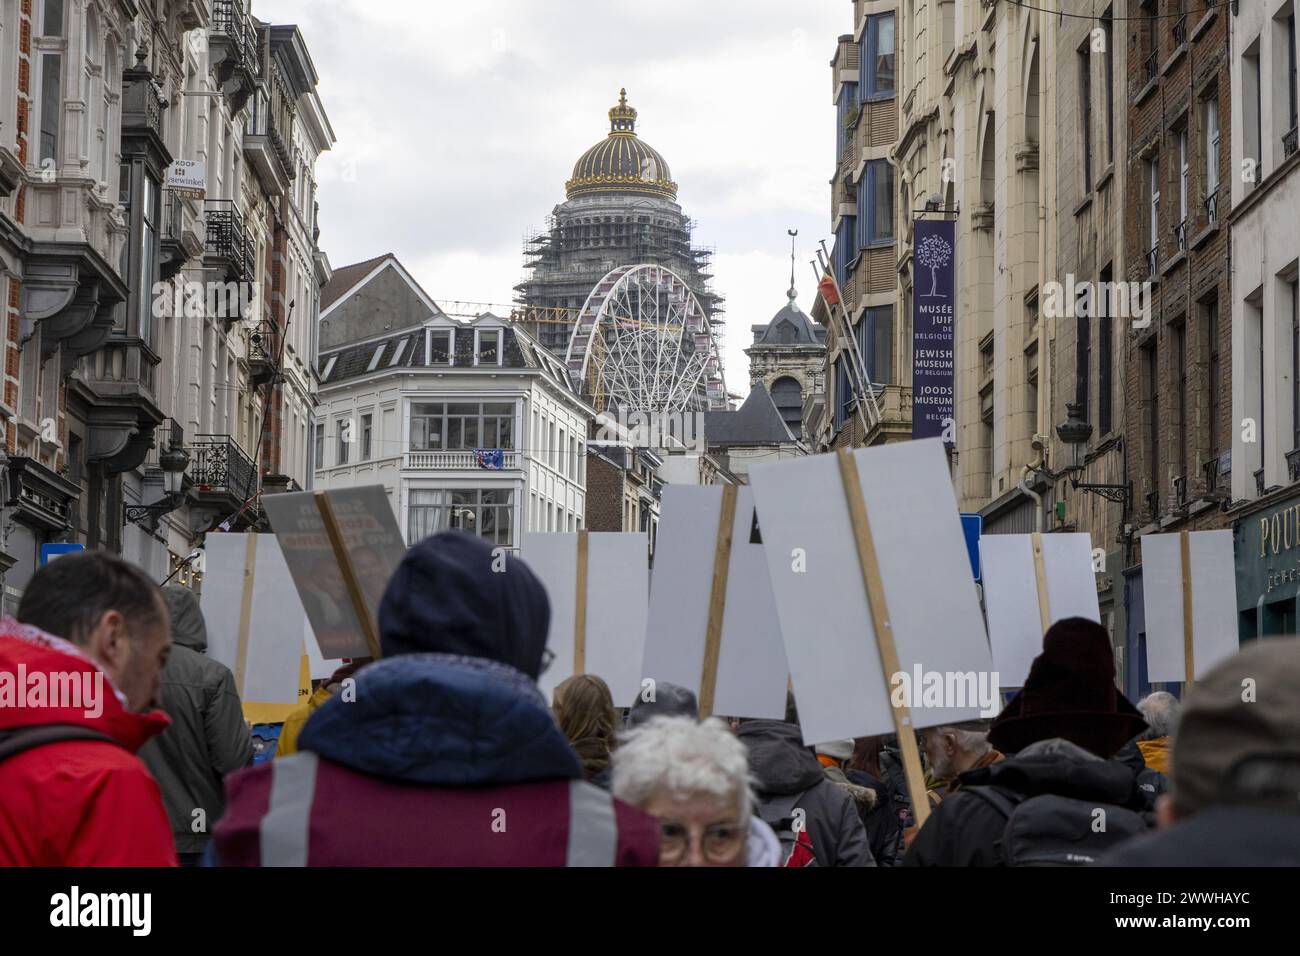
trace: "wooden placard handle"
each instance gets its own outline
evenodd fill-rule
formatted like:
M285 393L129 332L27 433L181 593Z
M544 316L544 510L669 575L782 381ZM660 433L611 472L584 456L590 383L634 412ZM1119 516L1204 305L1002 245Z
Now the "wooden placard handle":
M250 636L251 613L254 593L256 557L258 538L254 533L245 534L246 548L242 586L235 673L235 686L242 698L245 693L244 685Z
M869 518L861 488L856 460L847 449L840 449L837 454L845 496L850 515L864 587L872 619L885 682L886 695L893 701L891 677L901 671L877 555L874 546ZM915 819L918 828L926 822L930 809L915 731L908 705L904 703L891 708Z
M1042 535L1039 531L1031 534L1031 542L1033 554L1041 630L1045 634L1051 624L1051 619L1042 541Z
M715 554L707 620L699 699L699 715L702 720L712 715L715 697L721 635L724 615L737 492L736 485L723 485L721 510L715 546Z
M573 669L575 675L585 673L586 630L589 552L588 530L582 529L577 532L577 549L574 639L574 658Z
M1193 621L1190 548L1189 532L1181 531L1180 539L1182 582L1184 655L1185 661L1185 687L1191 687L1194 678Z
M349 553L346 548L338 521L327 493L323 490L314 492L314 497L339 568L344 580L354 612L373 659L377 660L382 656L375 621L371 614Z

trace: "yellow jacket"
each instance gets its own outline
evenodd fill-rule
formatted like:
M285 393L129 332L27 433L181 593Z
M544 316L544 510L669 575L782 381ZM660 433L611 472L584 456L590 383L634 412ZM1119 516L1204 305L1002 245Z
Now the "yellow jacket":
M300 732L312 713L332 697L333 693L329 688L330 684L322 684L311 696L305 705L292 712L285 720L279 737L275 757L289 756L297 752L297 743ZM338 684L332 685L337 688Z
M1150 740L1141 740L1137 742L1147 767L1167 775L1169 771L1169 737L1161 737Z

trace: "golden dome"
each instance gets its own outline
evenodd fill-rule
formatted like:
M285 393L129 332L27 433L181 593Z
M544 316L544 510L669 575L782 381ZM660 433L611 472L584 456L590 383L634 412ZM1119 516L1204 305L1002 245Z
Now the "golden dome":
M566 183L567 198L614 191L645 194L676 200L677 184L672 181L669 167L660 153L638 138L635 132L636 110L626 103L626 89L621 89L619 103L609 110L611 128L606 138L583 153L574 166L572 177Z

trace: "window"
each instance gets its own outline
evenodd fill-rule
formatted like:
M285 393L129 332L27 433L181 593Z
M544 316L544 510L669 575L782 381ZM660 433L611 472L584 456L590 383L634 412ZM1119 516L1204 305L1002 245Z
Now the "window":
M514 404L510 402L462 403L433 403L415 402L411 407L409 439L411 450L473 450L479 448L498 448L513 451Z
M856 259L858 255L856 227L856 216L842 216L836 235L836 239L834 251L836 280L842 289L843 285L847 282L849 267Z
M1297 129L1298 122L1297 101L1297 43L1295 14L1293 13L1286 18L1287 78L1288 128L1292 136L1290 151L1294 153L1296 146L1294 135Z
M325 427L324 423L316 423L314 427L314 469L319 470L324 467L324 451Z
M868 161L862 181L859 185L856 224L858 232L854 245L860 248L871 245L892 243L895 237L894 228L894 183L893 168L888 159Z
M772 400L785 424L797 439L802 435L802 390L798 381L788 376L782 376L771 383L770 392Z
M1106 129L1105 133L1106 153L1106 160L1109 165L1114 160L1114 93L1113 22L1110 8L1101 17L1101 28L1103 32L1104 49L1102 58L1105 87Z
M1143 368L1144 403L1146 412L1147 476L1151 489L1158 493L1162 488L1160 480L1159 449L1160 426L1158 356L1155 339L1142 350Z
M1220 351L1218 307L1216 299L1211 299L1202 304L1206 333L1206 350L1208 370L1209 400L1209 443L1212 456L1218 458L1222 445L1220 418L1223 405L1222 386L1222 367Z
M46 52L40 56L40 83L38 145L38 158L43 166L47 166L46 160L58 164L59 137L62 108L61 92L63 57L60 52ZM58 39L64 37L64 0L43 0L40 35L45 38Z
M895 92L895 16L892 12L880 15L868 17L860 59L860 88L864 91L866 100L891 97Z
M1081 164L1082 176L1082 189L1085 194L1092 190L1092 102L1089 40L1077 50L1079 95Z
M360 460L367 461L372 458L372 446L373 414L366 414L361 417L361 441Z
M1151 271L1154 271L1155 255L1158 248L1160 191L1159 160L1157 156L1147 162L1147 181L1149 201L1148 226L1148 246L1151 257Z
M500 346L501 330L497 329L478 329L476 333L475 365L501 365L501 350Z
M1186 341L1185 324L1180 322L1172 326L1172 347L1174 351L1174 368L1177 410L1175 459L1173 463L1174 477L1184 477L1187 473L1188 445L1188 384L1186 380L1186 357L1185 353Z
M835 387L833 413L833 429L837 433L843 428L851 414L853 397L847 364L849 360L847 355L841 354L834 362L834 383Z
M1289 297L1290 317L1292 333L1293 380L1292 384L1293 398L1293 449L1300 449L1300 380L1300 342L1300 283L1294 281L1285 283Z
M404 338L399 341L391 359L388 364L391 367L397 365L401 359L410 340L408 338Z
M1112 431L1113 371L1112 322L1110 305L1112 300L1112 269L1108 265L1100 273L1100 283L1103 294L1097 297L1100 302L1098 310L1098 431L1100 437Z
M429 352L427 364L432 365L451 365L454 352L454 331L449 329L429 329L427 344Z
M374 352L368 365L367 371L372 372L378 367L384 352L386 343L381 343Z
M1217 92L1202 102L1202 126L1204 139L1203 152L1205 159L1205 171L1204 188L1207 201L1207 212L1209 221L1214 222L1217 217L1217 209L1214 199L1219 183L1219 166L1220 134Z
M893 306L882 306L867 309L858 326L858 345L871 385L892 384L893 352Z
M1188 150L1188 135L1186 127L1178 131L1179 167L1180 171L1179 188L1179 225L1185 225L1187 219L1188 205L1189 176L1190 172ZM1185 247L1185 236L1180 235L1179 239L1180 249Z
M140 267L137 297L137 324L139 337L148 345L153 346L152 328L153 304L151 291L154 287L158 254L158 233L157 229L159 192L157 184L152 176L146 172L142 177L142 205L140 223L140 242L139 255Z
M849 130L856 121L858 116L858 83L844 83L841 87L839 100L837 102L837 157L842 155L849 138Z
M1076 329L1076 401L1080 406L1085 419L1091 418L1090 399L1091 343L1091 313L1096 303L1096 295L1082 301L1087 303L1087 310L1081 310L1075 321Z
M561 476L567 477L568 456L566 452L567 444L567 434L565 429L561 426L559 430L558 461L558 469Z
M1248 164L1243 172L1249 190L1263 178L1261 82L1258 38L1243 56L1242 65L1243 89L1242 93L1243 117L1243 155ZM1253 159L1255 168L1249 167Z
M349 458L349 445L352 437L351 432L351 422L348 418L337 419L336 425L337 429L337 444L336 465L347 465Z
M408 543L418 542L429 536L448 529L460 529L477 535L494 544L513 547L513 491L509 489L411 489L408 519Z

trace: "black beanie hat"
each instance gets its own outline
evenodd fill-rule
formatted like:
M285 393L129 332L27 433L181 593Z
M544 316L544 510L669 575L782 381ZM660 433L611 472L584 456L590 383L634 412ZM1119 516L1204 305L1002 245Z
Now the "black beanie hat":
M513 667L535 680L539 677L551 612L544 587L522 559L476 536L460 531L446 531L422 540L408 551L389 582L379 609L380 645L384 656L436 652L491 659Z

